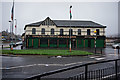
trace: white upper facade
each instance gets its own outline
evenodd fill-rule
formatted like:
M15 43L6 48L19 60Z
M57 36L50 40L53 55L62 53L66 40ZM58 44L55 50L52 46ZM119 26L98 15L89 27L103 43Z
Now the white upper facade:
M90 21L71 21L65 20L67 21L63 20L51 20L49 17L47 18L43 21L35 23L30 24L25 26L25 35L70 35L70 31L71 33L71 35L80 36L91 35L95 35L94 32L95 31L97 31L97 35L101 36L105 36L105 30L106 26L103 26L94 22Z

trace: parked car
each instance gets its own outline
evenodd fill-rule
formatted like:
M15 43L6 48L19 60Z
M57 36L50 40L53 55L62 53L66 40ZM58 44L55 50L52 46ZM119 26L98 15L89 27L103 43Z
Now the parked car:
M23 45L23 42L21 41L19 42L17 42L16 45Z
M14 48L16 45L15 43L10 43L9 46L12 46L12 44Z
M117 49L120 48L120 43L115 43L117 44L113 44L112 47Z

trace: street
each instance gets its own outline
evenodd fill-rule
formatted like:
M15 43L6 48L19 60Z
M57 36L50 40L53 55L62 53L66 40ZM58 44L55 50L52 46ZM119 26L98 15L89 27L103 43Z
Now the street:
M11 78L9 79L15 78L19 78L21 79L29 77L34 75L41 74L45 72L52 71L54 70L63 68L75 65L88 63L93 62L99 61L103 60L114 59L120 58L120 56L116 53L115 54L115 50L117 52L118 51L111 48L112 47L108 47L103 51L105 54L101 56L102 55L82 56L78 56L62 57L51 57L36 55L16 55L2 56L2 68L0 68L2 71L2 77L5 78ZM64 75L53 76L56 77L69 77L71 74L71 76L79 73L85 70L82 68L78 69L72 70L72 72L67 71L69 72L64 73ZM110 63L106 64L93 66L90 67L90 69L103 68L109 66L111 66L115 63Z

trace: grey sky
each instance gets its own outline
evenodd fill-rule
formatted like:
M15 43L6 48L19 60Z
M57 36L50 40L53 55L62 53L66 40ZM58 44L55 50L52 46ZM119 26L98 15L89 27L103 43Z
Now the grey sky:
M106 35L111 35L118 34L118 3L116 2L73 2L75 3L71 2L49 2L45 3L41 2L16 2L15 5L15 17L17 20L17 32L18 34L22 34L24 31L24 26L27 24L43 20L47 17L49 16L52 19L62 19L69 20L69 6L72 5L72 19L75 20L91 20L99 23L103 25L107 26L106 31ZM10 25L8 21L10 20L12 4L12 2L3 2L2 5L2 30L10 29L9 28Z

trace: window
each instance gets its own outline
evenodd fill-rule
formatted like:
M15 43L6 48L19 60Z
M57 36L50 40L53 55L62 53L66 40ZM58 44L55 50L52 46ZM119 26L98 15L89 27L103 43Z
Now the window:
M63 29L60 29L60 35L63 35Z
M32 28L32 34L36 34L36 29L34 28Z
M97 32L96 35L99 35L99 29L96 29Z
M78 35L81 35L81 29L78 29Z
M51 31L51 35L54 35L54 29L52 27Z
M71 29L69 29L69 35L73 35L73 30Z
M87 29L87 35L90 35L90 29Z
M45 34L45 30L46 29L42 28L41 34Z

